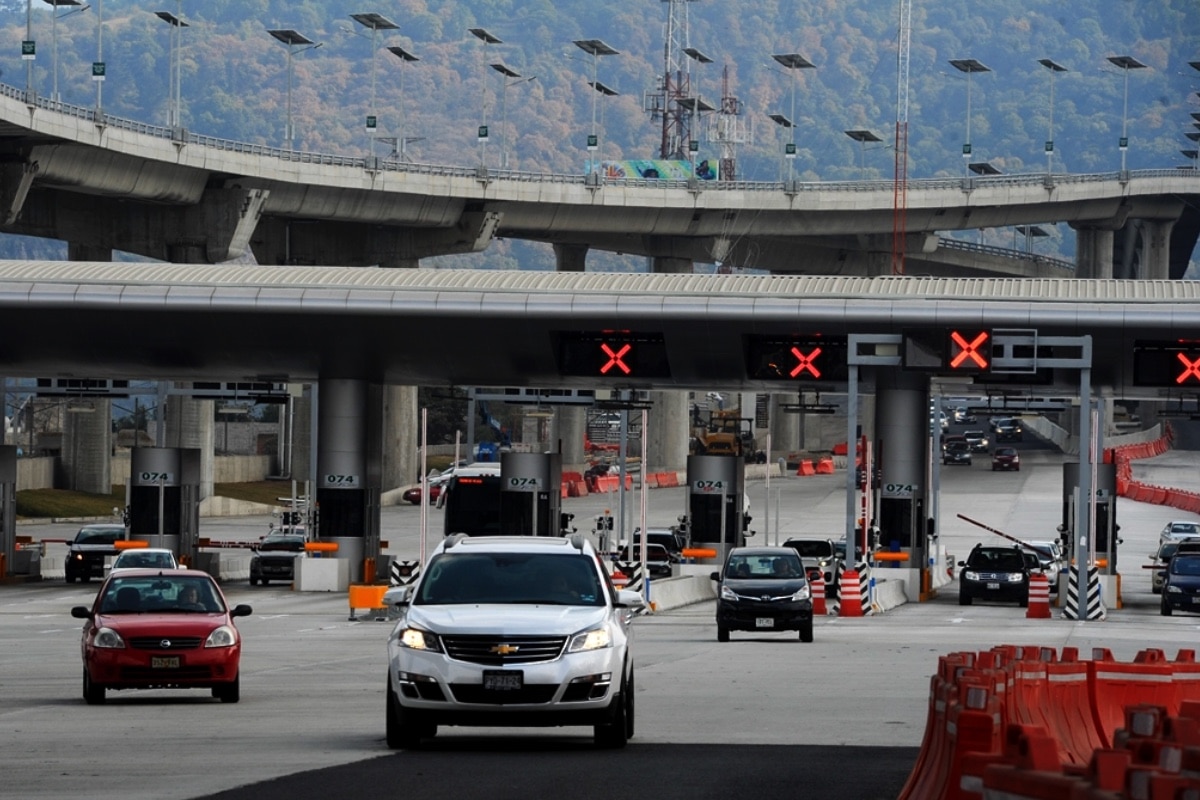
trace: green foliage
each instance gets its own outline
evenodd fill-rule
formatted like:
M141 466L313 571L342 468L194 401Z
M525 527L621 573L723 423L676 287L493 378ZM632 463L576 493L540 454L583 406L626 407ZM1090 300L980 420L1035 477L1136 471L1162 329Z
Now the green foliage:
M21 518L54 518L107 517L111 516L113 507L123 508L125 504L125 486L114 486L111 495L100 495L66 490L48 489L21 490L16 492L16 515Z

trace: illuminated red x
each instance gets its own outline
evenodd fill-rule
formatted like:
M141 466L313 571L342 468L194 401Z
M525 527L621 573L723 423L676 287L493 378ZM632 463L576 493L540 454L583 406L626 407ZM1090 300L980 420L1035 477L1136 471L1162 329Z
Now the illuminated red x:
M790 373L790 377L794 378L806 371L810 372L814 378L820 378L821 374L815 363L817 358L822 352L821 347L814 347L811 353L806 355L797 347L792 346L791 351L798 361L797 365Z
M609 357L609 361L600 369L600 374L606 374L615 367L619 369L626 375L630 374L631 370L622 359L631 349L631 344L626 343L616 352L606 343L601 343L601 350Z
M977 367L984 368L988 366L987 360L977 351L986 341L988 337L988 331L981 332L969 343L955 330L951 335L951 340L960 348L960 352L949 362L952 368L960 367L969 358Z
M1188 357L1183 353L1177 353L1178 358L1184 367L1184 371L1180 373L1176 380L1176 384L1182 384L1190 378L1194 378L1200 382L1200 355L1193 360L1189 361Z

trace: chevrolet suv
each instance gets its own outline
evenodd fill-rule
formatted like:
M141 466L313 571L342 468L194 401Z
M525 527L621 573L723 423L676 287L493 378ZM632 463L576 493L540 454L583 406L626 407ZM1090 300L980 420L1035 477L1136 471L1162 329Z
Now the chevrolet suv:
M400 617L387 642L389 661L386 703L386 737L389 748L417 748L441 726L592 726L596 746L620 749L634 734L634 664L631 649L631 620L646 607L639 592L615 589L588 539L580 534L564 537L500 536L474 537L458 534L446 538L434 551L417 581L397 600Z

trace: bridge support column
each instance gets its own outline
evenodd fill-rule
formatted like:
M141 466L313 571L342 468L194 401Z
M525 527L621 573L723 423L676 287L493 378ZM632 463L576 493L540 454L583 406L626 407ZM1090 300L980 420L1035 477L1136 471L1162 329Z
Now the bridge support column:
M14 164L6 164L0 167L0 209L3 209L5 224L11 225L21 216L27 195L38 170L37 163L22 162Z
M198 450L200 454L200 491L198 501L213 495L214 476L215 410L213 400L202 400L180 395L173 395L167 398L166 432L166 447ZM191 386L185 383L176 386Z
M563 244L553 244L553 251L555 255L557 271L583 272L586 268L586 257L589 249L587 245Z
M389 386L383 387L383 431L382 468L380 490L388 490L419 479L418 449L419 445L419 424L418 391L416 386Z
M1113 252L1114 234L1111 229L1088 226L1076 227L1076 274L1077 278L1109 279L1113 277Z
M670 470L684 469L687 463L690 419L688 393L684 391L657 391L650 393L652 406L648 419L647 465L642 468Z
M1140 267L1138 277L1149 280L1164 280L1169 278L1170 244L1171 235L1176 220L1139 220L1141 250L1139 258Z
M803 448L802 416L799 412L787 411L781 407L786 404L792 404L796 401L792 396L778 393L770 396L770 427L773 451L785 455L790 452ZM772 459L773 453L768 453L768 461Z
M561 461L565 468L569 466L577 466L585 464L587 459L584 449L584 437L586 429L587 408L583 406L562 405L558 407L555 416L555 427L550 449L554 451L556 447L561 446Z
M926 474L928 432L930 420L928 379L924 375L903 372L899 369L880 368L877 377L876 408L876 429L880 446L880 466L884 488L876 514L882 550L908 554L908 561L890 562L897 570L905 570L905 594L910 601L919 601L922 588L921 574L927 559L926 520L930 515L933 487L927 485Z
M689 259L675 257L655 256L652 260L652 272L656 274L692 274L694 270L693 262Z

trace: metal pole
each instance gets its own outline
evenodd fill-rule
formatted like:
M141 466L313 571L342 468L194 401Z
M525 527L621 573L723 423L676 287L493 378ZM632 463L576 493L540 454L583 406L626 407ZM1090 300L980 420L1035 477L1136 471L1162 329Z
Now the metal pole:
M294 138L292 116L292 82L293 78L292 67L293 48L290 44L287 49L287 79L286 102L286 115L287 115L285 136L286 146L288 150L292 150Z
M181 93L182 73L181 66L182 30L183 26L181 6L182 0L177 0L177 9L176 16L179 22L173 26L174 51L174 114L173 127L182 127L182 112Z
M1047 175L1052 174L1053 142L1054 120L1054 68L1049 68L1049 125L1047 142L1049 146L1046 153L1047 159Z
M795 129L796 125L795 106L795 98L797 78L795 69L792 69L792 76L791 107L789 130L793 156L795 152ZM789 182L794 179L794 158L787 159L789 168Z
M971 99L972 77L972 72L969 68L967 71L967 96L966 119L966 130L965 145L963 154L964 172L964 176L969 174L971 135Z
M55 3L52 7L52 87L51 102L58 102L58 63L57 30L58 7Z
M1122 123L1122 132L1121 145L1119 148L1121 156L1121 172L1124 173L1126 169L1127 137L1127 119L1128 97L1128 84L1129 66L1123 68L1124 76L1124 93Z
M648 410L642 408L641 417L641 468L640 475L641 485L640 508L640 525L642 534L641 538L639 559L641 563L641 570L643 578L643 597L648 603L650 599L650 580L647 567L648 553L647 500L646 483L646 468L648 456L648 438L647 434Z
M32 16L31 14L32 0L27 0L26 27L25 41L33 41L32 34ZM26 92L29 93L32 89L33 67L33 59L26 60Z
M596 138L596 151L589 151L589 174L595 171L595 154L599 148L598 135L596 122L597 114L597 96L599 92L598 85L598 54L593 53L593 78L592 85L593 91L592 102L592 113L591 130L592 136Z
M103 62L103 43L102 39L103 27L103 21L102 0L96 0L97 10L97 62ZM102 94L103 80L97 80L97 76L93 74L93 79L96 85L96 100L95 105L97 114L101 113L102 105Z
M767 467L765 476L764 491L764 517L765 521L764 538L763 542L769 542L771 532L769 500L770 502L770 473L772 464L771 459L771 444L770 421L768 415L768 431L766 439ZM778 545L778 532L776 532L776 539L775 544Z
M370 104L370 114L376 117L376 125L378 125L378 119L376 115L376 46L377 26L373 25L371 27L372 34L371 39L372 54L371 75ZM375 148L376 130L369 130L370 144L370 154L373 158L375 154Z
M420 480L419 484L421 492L420 502L421 508L419 521L421 546L420 551L420 562L423 567L426 560L427 523L427 507L430 500L430 489L427 477L427 408L421 408L421 457Z

